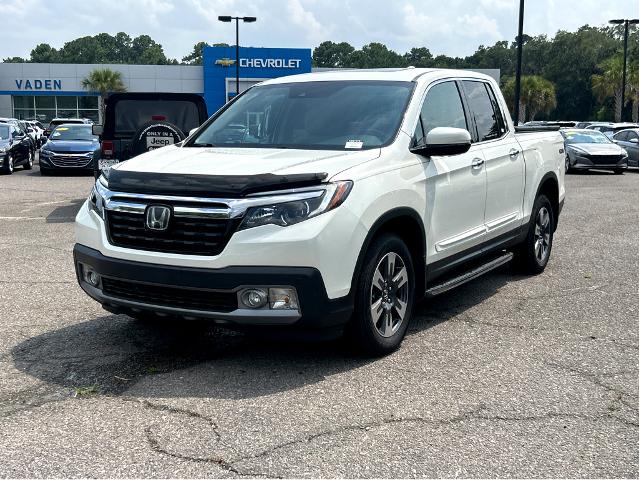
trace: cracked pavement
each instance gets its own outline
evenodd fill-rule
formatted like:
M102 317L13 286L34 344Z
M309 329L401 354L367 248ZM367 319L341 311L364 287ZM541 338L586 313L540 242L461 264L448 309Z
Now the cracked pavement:
M91 176L41 177L37 169L0 178L0 477L563 477L638 477L639 465L639 171L619 176L596 172L567 176L567 196L548 269L540 277L517 277L506 267L417 307L417 316L400 351L379 360L356 358L342 343L297 343L253 338L200 323L150 325L104 311L76 286L72 263L73 217L91 187Z

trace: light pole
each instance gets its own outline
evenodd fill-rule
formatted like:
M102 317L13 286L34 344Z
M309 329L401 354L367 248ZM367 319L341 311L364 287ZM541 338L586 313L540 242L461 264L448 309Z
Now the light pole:
M523 45L523 33L524 11L524 0L520 0L518 33L517 42L517 58L516 69L514 109L514 120L515 126L519 123L519 119L521 84L522 55Z
M239 95L239 65L240 61L239 54L239 19L246 23L251 23L256 21L256 17L244 17L222 16L218 16L218 20L224 22L230 22L235 19L236 25L236 57L235 61L236 65L236 96Z
M624 25L624 53L621 91L622 95L621 108L621 116L620 120L623 121L623 112L625 105L626 74L627 66L627 50L628 44L629 24L639 24L639 19L615 19L608 22L611 24L620 25Z

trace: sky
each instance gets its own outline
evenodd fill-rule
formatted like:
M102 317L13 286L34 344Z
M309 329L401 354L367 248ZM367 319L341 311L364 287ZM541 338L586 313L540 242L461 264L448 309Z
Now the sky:
M190 52L198 41L235 43L234 25L218 22L217 15L257 16L257 23L240 25L240 45L248 46L313 48L324 40L345 41L357 48L371 42L381 42L401 54L413 47L428 47L434 55L465 56L474 52L479 45L490 45L499 40L512 40L516 36L519 0L200 0L0 0L0 59L12 56L28 57L31 49L39 43L48 43L56 48L75 38L104 32L112 34L122 31L132 36L147 34L162 45L167 56L179 60ZM553 36L559 29L573 31L584 24L603 25L610 19L632 15L639 5L639 0L526 0L524 32L530 35L545 34Z

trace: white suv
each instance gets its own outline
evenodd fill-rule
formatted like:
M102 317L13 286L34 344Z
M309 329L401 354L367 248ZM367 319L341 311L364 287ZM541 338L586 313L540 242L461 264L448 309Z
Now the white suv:
M516 258L525 271L538 274L546 267L564 197L563 138L551 128L513 127L497 82L483 74L461 71L411 68L393 71L357 71L317 73L272 79L253 87L229 103L181 143L146 153L115 167L99 180L76 220L75 266L81 287L108 310L137 318L161 315L185 319L205 318L232 327L333 335L347 333L355 346L369 354L384 354L398 347L407 329L416 299L443 292Z

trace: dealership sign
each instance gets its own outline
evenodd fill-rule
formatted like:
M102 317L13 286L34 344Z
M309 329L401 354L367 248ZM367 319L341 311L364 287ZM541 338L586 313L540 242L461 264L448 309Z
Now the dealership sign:
M243 68L272 68L295 69L299 68L302 60L293 58L289 59L279 58L240 58L239 66ZM215 60L216 65L227 67L236 64L235 60L228 58L223 58Z
M60 79L15 79L15 83L18 90L62 90L62 84Z

